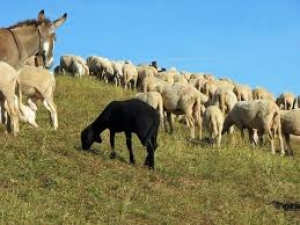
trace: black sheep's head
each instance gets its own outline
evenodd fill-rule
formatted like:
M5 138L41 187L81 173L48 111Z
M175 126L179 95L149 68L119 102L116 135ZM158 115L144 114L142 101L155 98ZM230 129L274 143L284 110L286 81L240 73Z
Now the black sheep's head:
M91 126L86 127L81 133L81 138L82 148L83 150L87 150L90 149L91 145L95 142L100 143L102 143L102 140L99 134L95 134L95 133Z

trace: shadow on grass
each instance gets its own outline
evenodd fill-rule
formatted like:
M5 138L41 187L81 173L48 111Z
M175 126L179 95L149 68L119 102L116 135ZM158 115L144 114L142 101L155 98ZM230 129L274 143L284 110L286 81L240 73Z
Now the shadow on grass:
M296 202L291 203L291 202L284 203L282 202L276 201L272 201L271 205L272 204L276 209L287 211L300 211L300 203Z
M87 150L85 150L80 147L77 146L73 148L77 149L76 150L80 152L80 151L89 153L95 155L101 156L103 159L107 159L107 157L105 157L106 153L105 151L101 151L93 148L91 148ZM113 160L114 159L118 160L122 162L129 163L126 159L118 154L117 153L115 157L108 157Z

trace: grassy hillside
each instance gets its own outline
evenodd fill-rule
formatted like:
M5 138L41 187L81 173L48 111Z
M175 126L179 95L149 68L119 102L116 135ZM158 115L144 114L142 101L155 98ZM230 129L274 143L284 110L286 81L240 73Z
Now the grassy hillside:
M113 160L109 158L109 138L107 130L102 135L103 141L102 145L94 144L92 153L80 150L80 131L95 119L107 103L113 100L129 99L134 93L122 90L91 79L76 79L68 77L58 77L55 98L58 107L59 129L55 132L51 128L47 111L40 104L36 122L42 127L36 130L23 123L19 137L4 134L4 125L0 126L1 156L0 167L0 224L152 224L252 224L263 225L286 224L300 224L300 211L285 211L281 208L274 207L273 200L284 203L293 202L300 202L300 145L294 142L295 158L272 156L268 146L254 150L248 146L248 142L238 139L234 145L230 145L226 137L223 141L220 151L203 144L196 145L188 142L189 132L183 125L177 123L177 131L172 135L165 133L159 133L159 145L155 157L156 168L153 172L143 167L146 152L134 135L133 146L137 164L133 166L129 164L129 155L125 145L124 134L117 135L116 146L118 157Z

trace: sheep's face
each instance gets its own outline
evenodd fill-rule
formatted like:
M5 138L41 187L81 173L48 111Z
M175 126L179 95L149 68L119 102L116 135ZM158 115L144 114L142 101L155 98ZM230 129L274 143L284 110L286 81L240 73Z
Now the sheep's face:
M91 145L95 142L102 143L102 140L100 136L96 134L95 134L94 130L90 127L88 127L81 132L81 137L82 149L86 150L90 149Z

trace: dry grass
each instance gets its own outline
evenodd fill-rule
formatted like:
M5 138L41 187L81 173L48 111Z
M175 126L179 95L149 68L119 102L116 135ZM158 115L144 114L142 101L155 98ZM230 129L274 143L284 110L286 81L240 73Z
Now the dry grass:
M41 128L36 130L25 124L21 127L20 135L16 138L11 135L0 135L2 146L0 153L1 158L0 167L1 171L0 180L0 224L179 224L271 224L300 224L300 211L284 211L279 203L300 202L300 158L299 143L294 142L295 158L273 156L267 146L262 149L253 149L239 139L234 146L226 144L229 140L224 139L222 148L218 150L204 144L192 144L188 142L189 132L183 125L177 124L177 132L171 135L167 133L159 133L159 147L155 154L156 169L151 171L143 167L146 152L134 135L133 145L137 163L134 167L129 164L129 157L125 144L124 134L117 135L116 148L119 157L113 161L109 157L109 145L108 132L104 132L102 145L94 144L92 153L80 150L80 132L84 127L95 119L107 103L113 100L129 99L134 93L116 88L91 79L75 79L68 77L58 77L55 101L58 107L59 123L59 131L52 131L48 114L41 104L38 112L37 121ZM278 208L274 207L272 201L278 201ZM0 130L4 132L4 126L0 126Z

